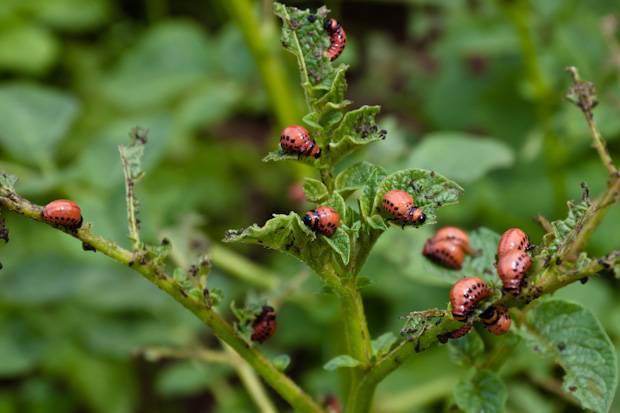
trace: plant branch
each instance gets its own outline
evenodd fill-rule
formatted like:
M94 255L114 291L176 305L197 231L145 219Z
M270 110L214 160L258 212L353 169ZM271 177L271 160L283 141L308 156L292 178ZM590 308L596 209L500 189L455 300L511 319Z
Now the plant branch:
M204 302L189 295L155 262L144 257L136 262L134 253L119 246L115 243L91 232L90 225L85 225L76 231L44 222L42 215L42 207L36 205L14 193L5 190L0 197L0 205L6 209L37 221L45 223L72 236L93 247L98 251L120 263L128 266L142 275L189 310L205 324L212 329L214 335L231 347L258 372L269 385L298 412L316 413L323 412L322 408L315 402L287 376L276 368L268 359L245 339L213 309Z
M279 277L267 269L258 265L232 250L218 243L212 243L209 247L209 256L213 264L217 267L245 282L257 287L271 291L277 289L281 283Z

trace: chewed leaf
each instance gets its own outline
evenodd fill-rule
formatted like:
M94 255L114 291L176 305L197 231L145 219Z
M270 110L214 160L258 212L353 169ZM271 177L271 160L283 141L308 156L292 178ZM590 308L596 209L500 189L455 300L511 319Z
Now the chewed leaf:
M617 381L617 362L614 346L599 322L589 310L577 304L558 300L551 300L539 304L530 311L521 333L527 340L529 345L546 356L552 357L564 370L563 389L579 400L583 408L601 413L608 412L616 391Z
M355 110L346 113L337 128L329 135L335 137L329 144L329 156L333 163L335 163L359 146L361 146L381 140L385 138L385 131L381 130L376 123L375 118L380 110L380 106L364 106Z
M571 242L574 238L576 234L576 230L580 225L591 205L590 199L585 199L576 204L572 201L567 202L568 210L567 219L554 221L551 224L553 228L553 232L545 235L543 239L544 247L543 254L548 255L552 255L560 251L567 242Z
M328 195L328 191L326 186L320 181L315 179L309 178L304 178L304 184L303 186L306 199L312 202L319 202L325 199Z
M416 204L426 215L426 224L436 223L436 210L440 207L457 203L464 190L456 183L432 171L420 169L407 169L389 175L382 181L377 190L371 211L372 214L378 214L389 218L381 209L382 201L384 196L388 191L397 189L409 192L412 196Z
M15 185L17 181L17 177L13 175L2 172L0 172L0 193L2 194L13 193L14 191L14 185Z
M330 110L341 110L351 103L345 99L345 94L347 90L347 84L345 75L349 65L340 65L336 70L334 78L330 88L323 96L316 100L315 105L320 108L322 113L324 113Z
M338 261L348 260L349 251L348 236L341 228L330 239L322 235L318 236L305 225L296 213L292 212L287 215L276 214L261 227L256 224L242 230L228 230L223 241L228 242L239 242L258 245L284 252L296 257L304 262L320 274L324 272L325 268L335 264L334 260L325 257L333 257L334 253L339 256Z
M294 7L287 7L279 3L274 3L274 13L281 18L283 24L281 41L284 47L296 56L302 75L302 84L308 91L314 86L318 86L328 90L336 72L326 52L330 44L329 37L323 26L328 10L322 6L315 15L308 10L301 10Z
M280 148L279 150L269 152L262 160L263 162L280 161L290 160L291 161L298 161L310 165L314 165L315 161L315 158L306 156L288 153L283 152Z
M377 171L385 173L383 169L368 162L363 161L352 165L338 174L335 180L335 187L337 191L345 196L349 193L361 189L366 185L373 174L377 174Z

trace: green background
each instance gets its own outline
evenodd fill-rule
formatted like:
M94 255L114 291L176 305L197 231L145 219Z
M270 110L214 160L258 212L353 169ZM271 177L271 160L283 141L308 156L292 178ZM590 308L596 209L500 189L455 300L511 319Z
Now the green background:
M129 130L136 125L150 130L144 165L148 175L138 184L144 240L156 244L164 235L197 251L215 247L227 229L265 222L273 213L302 212L311 207L298 198L301 170L289 163L261 163L263 155L276 147L281 126L300 121L304 110L295 61L279 47L277 26L268 1L246 3L258 19L255 25L233 10L244 1L153 0L1 0L0 5L0 169L20 176L17 191L40 205L58 197L76 200L96 232L128 246L123 181L117 146L128 141ZM620 10L616 1L518 1L332 1L326 3L346 29L349 43L340 60L349 64L349 98L356 104L382 104L381 126L389 131L388 138L350 160L365 159L382 165L390 172L407 166L433 169L460 183L466 191L461 204L441 210L440 223L458 225L470 230L483 225L498 232L516 225L526 230L535 244L543 234L532 219L538 213L553 219L566 215L565 201L581 197L580 182L586 181L594 195L606 185L606 172L592 148L583 115L563 97L571 81L562 68L572 64L597 85L599 102L594 114L613 156L620 158L620 35L609 30ZM59 232L15 216L7 216L12 241L0 249L0 412L251 412L256 410L231 368L194 361L148 361L139 354L149 347L217 347L213 336L176 303L135 274L100 255L82 251L78 242ZM399 330L406 312L445 306L450 279L428 278L419 251L432 229L388 231L380 240L362 274L371 280L364 293L372 336ZM316 397L340 391L339 373L322 370L323 363L343 352L337 303L312 276L290 294L280 308L278 334L263 347L268 355L288 354L292 359L288 372ZM463 370L451 362L444 345L414 359L379 387L376 412L440 412ZM521 345L500 374L509 386L508 412L567 412L580 410L559 394L562 372ZM297 261L255 248L234 248L281 279L280 289L265 291L265 283L248 281L236 257L215 259L209 282L225 291L224 314L230 302L279 297L289 281L305 271ZM620 350L620 284L610 278L570 286L555 295L582 303L597 315ZM612 208L590 244L591 254L598 255L620 248L620 208ZM285 2L315 8L316 2ZM611 410L620 413L620 399ZM273 396L284 412L286 405Z

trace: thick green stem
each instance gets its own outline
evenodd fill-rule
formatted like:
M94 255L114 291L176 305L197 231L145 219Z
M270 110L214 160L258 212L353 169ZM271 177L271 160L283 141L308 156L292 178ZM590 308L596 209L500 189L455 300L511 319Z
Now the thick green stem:
M267 358L248 342L227 322L213 309L209 307L203 302L190 296L161 268L151 261L145 260L137 260L134 253L119 246L115 243L92 233L89 225L85 225L76 231L61 227L56 228L80 240L91 247L120 263L128 266L142 275L185 307L212 329L214 335L232 348L250 365L255 369L260 376L298 412L318 413L323 412L322 408L317 404L289 378L275 367ZM42 207L36 205L14 193L10 193L5 196L0 196L0 204L6 209L40 222L44 222L42 215Z

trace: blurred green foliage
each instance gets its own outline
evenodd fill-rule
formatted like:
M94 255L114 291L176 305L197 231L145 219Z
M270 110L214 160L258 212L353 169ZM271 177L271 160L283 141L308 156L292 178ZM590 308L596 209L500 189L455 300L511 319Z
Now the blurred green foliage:
M265 221L272 213L303 212L305 207L295 196L296 173L290 165L259 162L266 152L275 148L278 125L254 55L247 47L238 21L229 17L222 1L118 0L1 0L0 5L0 169L19 175L18 192L40 203L62 196L76 200L98 233L128 244L121 168L117 147L135 125L150 129L144 164L147 174L136 191L142 205L143 238L155 243L167 228L183 225L195 211L205 218L199 229L216 243L227 229ZM388 130L388 138L342 166L364 159L385 166L388 173L407 167L431 168L460 183L466 191L460 204L441 211L438 221L473 229L484 226L499 232L510 226L522 226L537 243L542 233L531 218L539 212L553 219L566 216L565 201L579 197L579 183L585 180L595 194L605 186L606 174L592 149L583 116L562 98L569 81L562 68L571 63L598 86L600 103L594 114L613 155L620 159L620 56L614 54L620 37L608 16L619 15L616 1L375 1L351 2L334 0L326 2L347 30L349 43L341 60L352 65L349 98L359 104L383 105L380 126ZM228 366L190 361L147 362L139 352L154 345L181 348L216 345L197 320L144 280L99 255L82 251L77 241L42 226L9 215L10 242L0 252L0 412L248 412L256 409ZM418 255L431 230L393 231L385 233L362 272L371 283L363 289L372 337L399 330L405 313L444 305L447 299L446 279ZM290 355L287 371L316 397L339 391L339 373L322 370L323 365L344 351L337 338L340 327L338 305L312 276L290 293L280 309L278 335L264 347L269 356ZM432 412L462 400L451 400L452 388L466 371L449 360L445 346L423 354L388 378L378 391L376 412ZM507 384L507 411L565 413L577 408L556 392L562 375L520 343L499 374ZM593 279L586 286L572 285L556 295L587 306L598 317L620 351L620 288L617 280ZM279 49L269 2L255 2L261 26L250 29L270 43L270 53L281 54L291 85L299 81L294 60ZM281 277L283 287L303 270L299 262L249 247L240 251ZM612 209L590 244L594 255L620 248L620 208ZM244 301L247 291L258 289L215 265L209 282L225 291L226 300ZM495 388L497 379L492 374L478 379L480 388ZM301 90L294 87L284 99L299 103ZM620 412L620 395L611 410ZM266 293L278 298L281 289Z

